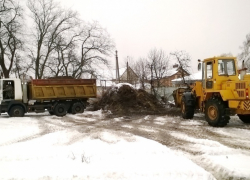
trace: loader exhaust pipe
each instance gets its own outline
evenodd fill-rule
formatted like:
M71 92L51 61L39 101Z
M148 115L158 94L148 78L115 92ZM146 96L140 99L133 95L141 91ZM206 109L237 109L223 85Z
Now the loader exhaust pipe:
M242 69L239 70L240 76L240 80L243 80L245 75L246 75L246 72L247 68L245 67L244 60L242 62Z

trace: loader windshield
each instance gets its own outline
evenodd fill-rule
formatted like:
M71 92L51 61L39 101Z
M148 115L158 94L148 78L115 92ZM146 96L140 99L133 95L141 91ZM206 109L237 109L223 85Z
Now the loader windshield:
M224 59L222 60L218 60L218 75L223 76L229 76L236 75L236 73L234 61L233 59Z

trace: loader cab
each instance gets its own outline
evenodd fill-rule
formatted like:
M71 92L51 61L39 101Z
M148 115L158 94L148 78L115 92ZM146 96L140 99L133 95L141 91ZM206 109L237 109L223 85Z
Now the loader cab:
M221 90L222 88L221 86L223 82L229 81L238 80L238 72L236 71L236 67L235 62L236 64L236 58L234 57L216 57L212 58L206 59L203 61L202 68L202 83L203 89L212 90Z

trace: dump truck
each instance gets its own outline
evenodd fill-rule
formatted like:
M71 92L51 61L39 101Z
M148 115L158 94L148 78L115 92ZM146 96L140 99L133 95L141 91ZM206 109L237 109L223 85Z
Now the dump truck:
M22 117L25 113L30 112L36 112L36 113L48 111L51 115L62 116L66 115L68 113L76 114L77 113L83 113L86 106L89 98L96 98L96 79L65 79L61 78L45 79L33 79L24 83L21 79L13 78L9 78L7 79L0 79L0 113L8 113L9 116L14 117Z
M196 81L193 88L182 88L176 89L173 93L174 98L176 106L181 108L181 114L184 119L192 119L194 115L195 110L199 110L205 114L205 118L209 125L215 127L222 127L226 126L230 119L230 115L237 115L245 123L250 123L250 101L249 97L250 85L250 75L245 73L247 69L244 66L244 61L241 69L237 70L237 61L236 57L214 57L205 59L201 62L202 72L202 77L201 81Z

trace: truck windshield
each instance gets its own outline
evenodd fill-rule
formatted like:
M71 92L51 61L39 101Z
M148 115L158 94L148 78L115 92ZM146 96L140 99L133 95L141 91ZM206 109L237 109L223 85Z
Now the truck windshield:
M233 59L224 59L222 60L218 60L218 75L223 76L227 76L236 75L236 73L234 61Z

